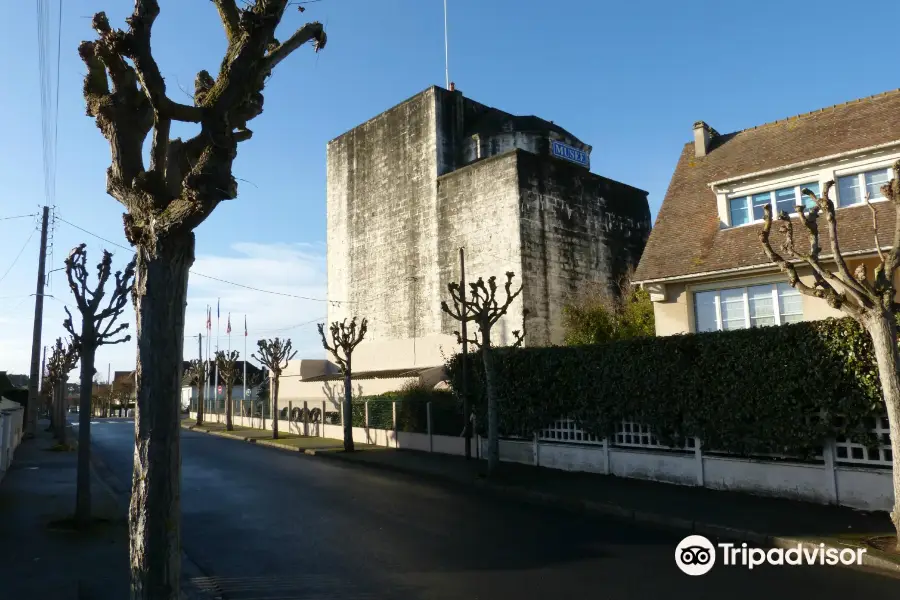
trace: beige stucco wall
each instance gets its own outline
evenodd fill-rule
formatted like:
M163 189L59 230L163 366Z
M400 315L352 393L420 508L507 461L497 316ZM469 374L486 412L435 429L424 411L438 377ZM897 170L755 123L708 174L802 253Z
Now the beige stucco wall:
M339 402L343 395L343 381L319 381L313 382L301 381L299 377L281 377L279 388L279 404L281 408L288 406L288 401L293 402L294 406L302 406L302 401L307 401L309 408L320 406L322 401L328 402L328 410L338 410ZM352 382L354 397L370 396L400 390L405 385L417 382L419 378L393 378L389 379L374 379L356 380Z
M779 272L770 272L762 275L721 277L685 282L669 283L665 285L665 301L653 303L656 330L657 336L664 336L694 332L694 319L693 296L694 292L779 282L787 282L787 276ZM845 316L841 311L833 309L823 300L802 295L804 320L817 320L833 317ZM848 267L852 273L860 263L866 263L870 277L878 262L877 258L847 259ZM802 282L811 285L813 280L810 269L798 269ZM896 298L900 302L900 292Z

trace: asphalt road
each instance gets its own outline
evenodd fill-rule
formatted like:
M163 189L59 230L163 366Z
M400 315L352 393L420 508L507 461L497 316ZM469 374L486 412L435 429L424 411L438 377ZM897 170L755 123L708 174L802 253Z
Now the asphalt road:
M717 566L705 576L691 577L679 572L674 561L675 548L682 536L638 527L611 519L589 517L504 501L493 497L419 482L415 479L182 430L182 474L183 546L188 556L216 581L225 598L237 600L341 599L586 599L707 598L752 599L798 594L819 600L832 598L879 597L900 592L900 579L838 567L763 566L752 569ZM112 420L92 425L93 448L121 481L130 483L133 455L133 422Z

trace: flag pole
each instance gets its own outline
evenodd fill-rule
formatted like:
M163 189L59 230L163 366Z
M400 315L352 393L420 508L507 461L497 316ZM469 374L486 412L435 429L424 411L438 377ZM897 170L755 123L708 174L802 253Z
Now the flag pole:
M246 313L245 315L245 341L244 348L243 377L242 381L243 385L243 392L242 407L247 397L248 392L247 381L247 362L248 358L247 353L247 328Z
M205 414L212 414L212 410L209 409L212 407L212 371L209 367L211 344L211 306L208 305L207 318L207 346L206 363L205 367L207 372L206 377L207 392L205 400L206 405Z
M215 364L215 375L214 388L216 413L219 417L218 402L218 394L219 372L218 362L216 359ZM217 321L216 354L219 350L220 326L220 297L217 301Z
M449 89L450 85L449 72L449 61L448 44L447 21L447 0L444 0L444 23L445 45L445 69L446 89Z

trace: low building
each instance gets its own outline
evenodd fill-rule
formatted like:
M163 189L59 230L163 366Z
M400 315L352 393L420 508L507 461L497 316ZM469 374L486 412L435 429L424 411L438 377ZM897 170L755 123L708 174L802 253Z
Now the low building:
M774 206L774 215L783 210L791 213L798 251L809 248L804 228L793 210L798 203L811 204L799 191L806 187L820 194L828 181L836 182L829 196L835 202L840 246L851 272L864 263L872 274L877 259L871 209L864 201L867 193L877 216L880 245L886 249L892 244L896 210L882 195L879 188L891 179L891 165L900 159L900 89L724 135L702 121L694 124L694 140L684 146L634 279L652 296L657 335L756 327L843 315L822 300L800 294L789 285L786 278L767 258L758 237L765 205ZM823 217L819 217L823 262L829 263L831 245ZM774 223L770 242L777 251L784 240ZM804 283L813 282L810 269L797 267Z

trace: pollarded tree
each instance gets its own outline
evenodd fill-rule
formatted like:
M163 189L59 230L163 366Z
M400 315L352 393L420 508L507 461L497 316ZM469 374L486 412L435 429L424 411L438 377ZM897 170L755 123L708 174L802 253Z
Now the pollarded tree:
M479 347L484 366L488 416L488 473L493 474L499 464L499 419L496 390L496 376L494 372L491 351L491 329L507 311L514 300L522 291L522 285L514 293L511 288L514 272L507 272L505 286L506 298L501 305L496 298L497 289L496 277L490 277L486 285L482 278L470 284L468 298L464 293L459 283L451 282L448 287L454 306L452 310L445 301L440 302L442 310L459 322L475 322L479 327L479 336L467 340ZM524 318L523 329L512 331L515 341L514 346L520 346L524 339ZM458 341L462 344L462 335L455 331ZM523 309L523 318L527 315L527 311Z
M112 254L105 250L97 269L97 285L91 289L88 284L88 277L86 243L73 248L65 262L65 270L70 288L75 298L77 308L81 316L81 328L76 332L71 312L65 307L67 318L63 324L71 337L80 357L79 434L75 521L80 526L85 526L89 522L91 509L90 470L90 426L96 351L102 345L115 344L130 341L130 334L113 340L119 333L128 328L128 323L123 323L112 329L113 325L124 309L133 284L135 258L131 259L124 271L117 271L114 276L114 287L105 307L101 309L111 272Z
M57 339L47 363L47 379L53 399L53 428L60 445L67 445L66 413L64 404L66 383L70 372L75 368L78 360L78 347L73 343L64 344L62 337Z
M784 211L778 215L783 241L781 247L784 257L771 246L770 233L773 220L771 206L765 205L763 226L759 233L759 238L769 259L788 275L789 283L802 294L819 298L853 318L869 333L872 341L889 424L893 463L894 508L890 516L898 535L897 546L900 550L900 370L900 350L898 346L897 312L900 307L895 300L897 293L895 278L900 262L900 160L893 165L893 178L880 191L893 205L896 212L893 245L887 254L882 250L878 232L877 214L867 194L865 200L872 212L875 247L880 260L870 277L865 264L861 264L851 273L840 248L835 205L828 195L835 181L827 182L820 197L807 188L801 192L816 202L808 212L802 204L795 207L798 219L807 232L808 248L801 250L795 246L791 218ZM822 258L818 218L821 214L825 215L831 251L828 263L833 263L838 273L833 272ZM801 282L794 262L806 263L814 275L812 285Z
M344 449L347 453L354 451L354 444L352 434L352 367L351 362L353 350L361 343L367 331L367 320L363 317L357 330L357 318L353 317L348 325L346 320L341 322L333 321L329 329L331 336L331 344L329 344L324 331L324 324L318 324L318 329L325 349L329 351L335 358L344 377L343 423Z
M204 390L206 382L206 378L207 362L199 359L193 359L190 362L186 372L185 383L197 387L197 418L196 425L202 425L204 417Z
M135 469L130 512L132 597L176 600L180 586L180 386L182 377L183 337L188 276L194 257L194 229L207 219L221 201L237 198L237 183L231 172L239 143L251 138L248 123L263 112L263 89L274 68L298 48L311 40L318 51L327 41L321 23L306 23L281 44L275 34L290 2L286 0L248 0L239 7L237 0L213 0L223 24L227 47L215 77L203 69L196 77L192 105L178 103L168 96L165 82L151 49L151 31L160 10L157 0L136 0L125 31L112 28L105 13L97 13L91 21L98 39L80 43L79 53L86 66L83 91L88 112L110 144L112 163L107 172L107 191L125 207L125 236L137 251L136 280L133 296L138 337ZM172 121L199 124L199 133L188 139L169 139ZM148 168L143 158L144 143L152 130Z
M273 439L278 439L278 403L279 381L283 369L287 367L288 361L294 358L297 352L292 350L292 343L290 339L282 341L278 337L268 340L258 340L259 357L254 353L252 357L268 368L271 374L271 394L273 429Z
M231 432L234 428L233 423L233 402L232 398L234 383L238 374L237 365L238 359L240 355L238 351L216 351L216 362L219 374L225 385L226 399L226 430Z

